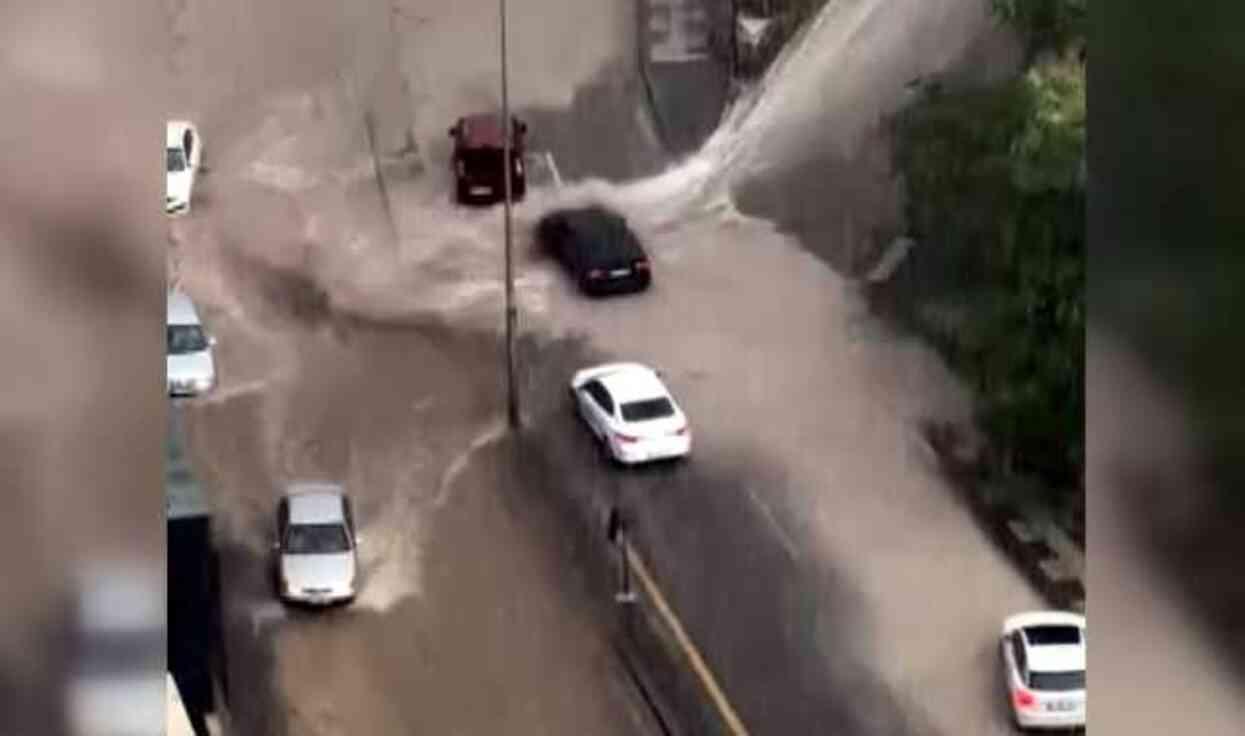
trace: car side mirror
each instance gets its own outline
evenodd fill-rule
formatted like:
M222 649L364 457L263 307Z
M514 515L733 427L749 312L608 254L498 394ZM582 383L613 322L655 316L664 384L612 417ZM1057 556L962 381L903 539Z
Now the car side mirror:
M450 127L447 131L448 136L453 137L454 137L456 131L456 127Z
M280 545L279 541L273 541L271 544L271 550L275 552L280 552Z
M210 346L215 347L218 341L215 336L210 336L207 341Z
M356 545L360 545L364 543L364 538L362 535L356 534L354 540Z

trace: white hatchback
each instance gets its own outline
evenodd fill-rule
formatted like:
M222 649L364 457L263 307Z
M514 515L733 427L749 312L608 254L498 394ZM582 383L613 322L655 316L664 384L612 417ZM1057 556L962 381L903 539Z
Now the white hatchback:
M166 339L167 343L166 372L167 389L170 396L195 396L205 393L215 385L216 377L215 364L212 349L216 341L207 335L202 326L198 312L188 296L179 291L169 291L167 299Z
M1071 729L1084 728L1086 723L1086 657L1085 616L1076 613L1057 611L1037 611L1018 614L1006 619L1003 626L1001 645L1007 687L1012 712L1017 725L1022 729Z
M610 363L580 370L573 377L570 388L579 414L610 458L619 463L629 465L664 459L684 457L690 454L692 434L686 417L654 370L638 363Z
M197 129L192 122L181 120L167 121L166 128L166 194L165 211L167 215L183 215L190 212L192 195L197 176L201 168L202 154L202 142Z

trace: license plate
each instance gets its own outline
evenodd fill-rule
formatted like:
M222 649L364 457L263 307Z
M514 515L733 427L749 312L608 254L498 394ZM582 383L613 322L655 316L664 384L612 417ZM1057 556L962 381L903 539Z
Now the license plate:
M1068 712L1075 710L1077 705L1075 701L1056 701L1058 702L1049 703L1048 708L1053 711Z
M632 271L629 269L616 269L609 272L610 277L620 277L629 275Z
M490 187L473 187L469 190L473 194L489 194L493 191Z

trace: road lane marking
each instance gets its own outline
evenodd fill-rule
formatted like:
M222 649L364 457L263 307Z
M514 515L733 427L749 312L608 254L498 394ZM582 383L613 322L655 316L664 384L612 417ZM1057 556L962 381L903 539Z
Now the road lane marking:
M560 173L553 156L551 152L547 151L543 153L554 180L555 184L558 188L562 188L563 182Z
M626 551L628 564L640 580L649 598L653 600L666 623L673 633L695 672L708 692L732 736L749 736L749 733L731 705L702 657L664 597L647 569L633 547L627 542Z
M434 507L440 508L445 504L449 497L455 481L467 467L474 453L485 448L502 439L507 431L507 427L503 419L498 418L492 421L473 439L465 450L455 457L442 475L434 502Z
M777 520L772 511L755 493L751 487L746 487L747 493L753 502L758 508L778 537L781 544L794 562L798 561L799 557L797 548L786 531Z

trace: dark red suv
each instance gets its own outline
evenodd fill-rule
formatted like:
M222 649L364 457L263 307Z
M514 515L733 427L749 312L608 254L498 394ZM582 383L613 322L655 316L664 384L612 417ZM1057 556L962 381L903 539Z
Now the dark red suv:
M455 143L451 161L456 183L456 195L458 202L465 204L492 204L503 200L505 196L504 134L500 115L479 114L459 118L449 132ZM511 160L509 168L513 173L511 181L512 201L519 201L524 197L526 189L525 167L523 162L527 124L511 116Z

